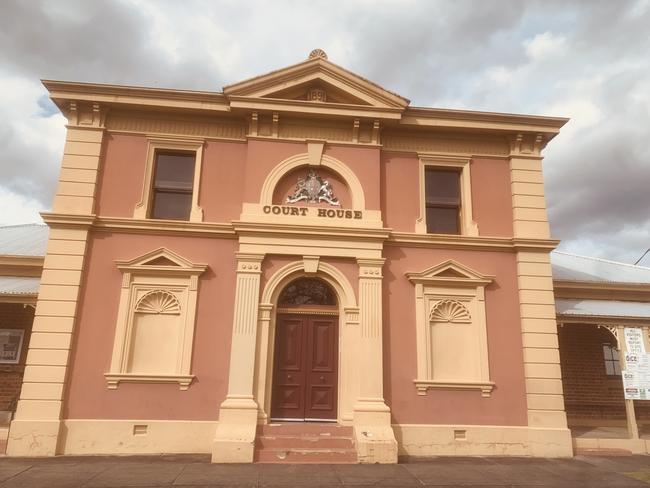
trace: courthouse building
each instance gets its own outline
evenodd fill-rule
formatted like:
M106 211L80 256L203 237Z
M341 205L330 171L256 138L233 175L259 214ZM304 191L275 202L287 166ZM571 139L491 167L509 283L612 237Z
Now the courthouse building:
M222 92L202 92L52 81L43 82L69 123L53 211L42 215L50 230L21 390L6 449L9 455L209 452L214 462L291 461L397 462L398 456L463 455L571 456L575 444L567 424L567 411L583 419L595 418L593 410L565 409L559 357L592 332L605 335L592 340L596 353L609 343L609 369L615 374L623 325L645 327L643 301L649 301L647 268L619 271L620 300L637 304L620 315L598 307L605 289L601 282L618 280L598 274L605 262L591 260L593 274L580 258L557 254L567 275L553 283L550 253L559 242L550 238L543 187L541 152L568 120L561 118L413 107L408 100L330 62L324 52L315 49L304 62L225 87ZM619 398L611 414L635 436L635 450L643 451L632 403ZM554 292L558 297L565 345L559 347ZM578 383L582 369L568 367L566 374Z

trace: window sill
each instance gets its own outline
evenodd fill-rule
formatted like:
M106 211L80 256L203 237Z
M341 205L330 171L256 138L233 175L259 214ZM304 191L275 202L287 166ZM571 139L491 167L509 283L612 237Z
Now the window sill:
M194 375L166 375L144 374L122 373L124 374L106 373L105 377L107 381L109 389L117 389L120 382L139 383L178 383L180 390L187 390L194 378Z
M417 389L418 395L426 395L429 389L440 389L463 390L480 390L482 397L490 397L495 385L493 382L474 382L450 380L446 381L442 380L421 380L415 379L414 383Z

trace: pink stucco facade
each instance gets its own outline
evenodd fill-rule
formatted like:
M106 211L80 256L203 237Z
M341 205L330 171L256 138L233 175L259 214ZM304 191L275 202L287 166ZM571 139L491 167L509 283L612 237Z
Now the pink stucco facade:
M12 454L210 452L214 462L247 462L281 458L261 440L276 423L300 422L291 432L307 435L323 423L339 425L351 444L341 460L375 463L395 463L400 455L473 454L568 455L571 448L561 396L549 253L556 244L549 236L543 192L540 151L566 121L562 119L412 108L409 101L337 66L318 51L304 63L225 88L223 93L183 92L49 82L55 100L70 121L60 183L52 213L45 216L51 230L34 330L48 333L31 356L41 362L29 367L8 447ZM159 168L158 157L171 152L194 164L194 173L180 183ZM180 220L153 218L154 205L171 195L188 208ZM426 181L436 171L453 172L455 197L435 193ZM457 224L452 233L435 233L427 222L441 207L452 212ZM39 445L26 444L24 439L50 429Z

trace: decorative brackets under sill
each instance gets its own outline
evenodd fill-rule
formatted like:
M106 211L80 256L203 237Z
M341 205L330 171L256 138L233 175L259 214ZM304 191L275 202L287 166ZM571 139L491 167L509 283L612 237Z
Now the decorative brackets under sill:
M105 377L107 381L109 389L117 389L119 382L140 383L177 383L181 390L187 390L194 378L194 375L165 375L143 374L125 374L105 373Z
M490 397L495 385L495 382L466 382L460 381L428 380L421 380L415 379L414 383L417 389L418 395L426 395L428 389L449 389L472 390L480 390L482 397Z

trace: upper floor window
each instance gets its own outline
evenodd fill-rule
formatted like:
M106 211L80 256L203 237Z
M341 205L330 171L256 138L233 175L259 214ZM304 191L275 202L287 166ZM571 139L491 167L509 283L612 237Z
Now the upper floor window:
M470 168L471 164L471 158L445 155L419 154L419 160L420 214L415 223L415 232L422 234L442 234L468 236L479 236L478 227L472 216L472 197Z
M427 233L454 234L460 234L460 213L461 207L460 184L460 171L434 168L426 168L425 173L426 225Z
M137 219L163 219L199 222L203 221L203 211L199 204L199 194L202 160L204 141L199 139L182 139L148 138L148 149L145 164L141 199L134 208L133 217Z
M189 220L192 206L192 197L196 155L192 153L157 152L155 159L154 179L153 188L151 218L158 219L183 220Z

